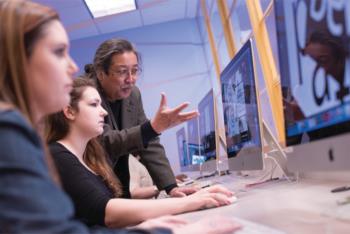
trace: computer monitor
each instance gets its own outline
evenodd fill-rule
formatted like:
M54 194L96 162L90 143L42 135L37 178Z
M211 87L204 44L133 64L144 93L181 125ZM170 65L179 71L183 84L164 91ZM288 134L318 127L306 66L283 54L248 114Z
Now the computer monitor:
M284 108L286 140L288 157L288 168L293 171L330 170L345 170L350 169L349 145L350 141L350 62L349 54L350 38L350 6L348 1L334 0L325 1L305 0L275 0L274 5L275 9L281 82Z
M198 127L199 122L198 117L187 121L187 136L187 140L184 140L186 136L184 128L181 128L177 133L178 144L178 148L180 163L180 167L181 171L196 171L200 170L200 164L203 164L205 161L205 157L201 154L203 154L203 147L200 145Z
M225 131L229 168L231 170L257 170L263 168L262 139L261 137L259 107L257 96L257 81L254 70L254 63L251 38L242 47L226 67L221 74L221 87L223 103Z
M200 156L199 160L204 160L202 167L206 170L210 171L211 170L216 170L216 147L215 128L214 105L214 99L213 92L211 89L203 98L198 105L198 110L200 114L199 117L199 129L200 151Z
M178 148L178 152L180 163L180 167L181 169L189 165L190 163L190 161L188 157L187 143L185 129L186 128L182 127L176 133L177 144Z

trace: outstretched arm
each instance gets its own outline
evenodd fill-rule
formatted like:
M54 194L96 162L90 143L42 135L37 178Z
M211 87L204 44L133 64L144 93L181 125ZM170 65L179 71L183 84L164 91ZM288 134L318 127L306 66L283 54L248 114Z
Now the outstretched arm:
M109 227L120 227L139 223L146 220L164 215L177 214L201 209L221 206L231 204L229 197L232 193L228 194L226 190L219 188L215 189L215 187L223 187L221 186L212 186L212 189L205 192L198 193L182 198L172 198L156 200L146 200L114 199L109 200L105 209L105 224Z

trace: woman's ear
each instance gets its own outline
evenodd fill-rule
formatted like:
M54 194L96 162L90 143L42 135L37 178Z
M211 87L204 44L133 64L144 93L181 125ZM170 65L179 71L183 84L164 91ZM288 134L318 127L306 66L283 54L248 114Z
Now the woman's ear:
M75 118L76 110L75 112L71 106L66 106L68 107L64 107L63 112L65 116L68 120L74 120Z

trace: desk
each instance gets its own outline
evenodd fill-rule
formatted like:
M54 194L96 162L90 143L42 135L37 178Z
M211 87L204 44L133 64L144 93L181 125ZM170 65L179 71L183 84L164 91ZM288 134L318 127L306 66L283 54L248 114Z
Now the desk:
M256 182L258 178L247 178L227 175L225 176L211 179L213 182L217 181L236 193L238 199L237 203L228 206L187 213L180 216L192 221L198 220L201 217L215 215L234 216L245 219L279 229L288 233L307 233L318 234L325 233L329 234L334 233L350 233L350 220L341 220L330 214L340 207L335 202L350 195L350 191L338 193L330 193L331 189L344 185L344 182L330 181L324 181L316 179L306 178L300 179L296 182L282 181L273 181L263 184L247 188L244 186L249 183Z

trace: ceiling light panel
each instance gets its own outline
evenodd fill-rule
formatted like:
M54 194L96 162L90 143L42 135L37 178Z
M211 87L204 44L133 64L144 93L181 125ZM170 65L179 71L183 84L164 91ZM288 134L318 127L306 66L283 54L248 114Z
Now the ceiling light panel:
M136 5L135 0L88 0L84 0L94 18L102 17L104 16L116 14L134 10L136 10Z

